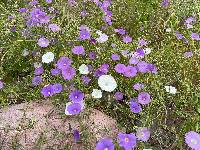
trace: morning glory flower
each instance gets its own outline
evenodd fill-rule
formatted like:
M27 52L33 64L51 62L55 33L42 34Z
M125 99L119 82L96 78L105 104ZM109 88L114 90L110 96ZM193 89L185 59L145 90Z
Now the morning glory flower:
M148 128L144 127L140 127L136 129L136 136L138 140L146 142L149 140L150 136L150 132Z
M53 61L54 59L54 54L52 52L49 52L45 53L42 57L42 61L43 63L47 63L47 64Z
M199 150L200 146L200 134L194 131L190 131L186 133L185 136L185 142L188 146L194 150Z
M49 84L51 85L47 85L42 88L41 92L45 98L46 97L53 96L54 92L53 87L53 85Z
M125 150L129 150L133 149L136 145L136 138L135 134L131 133L129 134L119 133L118 136L118 141L119 145L125 149Z
M151 102L151 98L149 94L150 93L145 92L141 92L140 94L139 92L138 99L138 103L143 104L141 105L146 105L150 103Z
M80 113L82 109L81 104L77 103L70 103L70 102L66 104L65 114L68 115L76 115Z
M114 150L114 145L112 139L106 138L99 140L97 144L96 145L96 150Z
M101 89L105 91L110 92L114 91L117 87L117 84L115 78L110 75L104 75L100 76L98 80L98 84Z
M65 80L69 80L73 79L76 74L76 70L75 69L71 67L66 67L68 68L62 69L62 75Z
M49 40L43 37L39 39L37 43L39 46L43 48L48 47L49 43L50 43Z
M83 93L79 90L74 90L76 91L72 91L69 95L69 98L71 101L76 103L82 101L84 98L84 93Z
M89 69L87 65L83 64L79 67L78 71L79 69L80 74L84 74L84 75L89 73Z
M85 50L84 50L83 46L76 46L72 49L72 53L78 55L84 55L85 54Z
M0 89L3 89L4 85L3 81L0 80Z
M57 32L61 30L59 25L57 24L49 24L48 27L52 32Z
M119 101L123 100L124 96L125 95L121 92L117 92L114 94L114 98L118 101Z
M94 98L98 98L96 99L101 98L102 98L102 91L97 89L93 89L92 93L92 97Z

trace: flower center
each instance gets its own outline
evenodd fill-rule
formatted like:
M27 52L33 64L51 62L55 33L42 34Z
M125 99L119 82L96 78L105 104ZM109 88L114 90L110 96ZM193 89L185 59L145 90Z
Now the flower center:
M105 146L104 150L108 150L107 146L106 148Z
M195 139L191 139L191 143L196 145L197 144L197 140Z
M77 99L78 97L76 94L75 98Z
M51 94L50 90L48 93L49 94Z
M77 111L77 109L72 110L76 113Z
M129 142L129 140L126 136L125 141L125 142Z

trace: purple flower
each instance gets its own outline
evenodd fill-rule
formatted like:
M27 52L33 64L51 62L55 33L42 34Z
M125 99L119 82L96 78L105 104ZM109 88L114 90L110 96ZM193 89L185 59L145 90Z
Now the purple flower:
M193 22L194 21L194 17L190 17L186 19L185 22L187 24L189 24Z
M0 89L3 89L4 85L3 81L0 80Z
M40 76L35 76L32 80L32 84L35 86L37 86L41 84L43 80L42 79Z
M51 75L55 76L60 74L62 72L58 69L51 69Z
M147 44L146 40L142 38L142 39L139 40L138 45L138 46L143 47L141 46L146 46Z
M83 100L84 98L84 93L83 93L79 90L74 90L76 91L72 91L69 96L69 99L74 102L77 103L75 102L79 102Z
M144 73L148 72L148 63L147 63L144 61L140 61L137 65L138 71L142 73Z
M46 0L47 3L52 3L52 0Z
M84 17L87 15L87 11L86 10L82 10L81 12L81 16Z
M139 48L135 51L137 52L137 56L140 57L144 57L145 55L145 53L143 49L141 48Z
M114 29L115 32L120 34L121 35L125 35L126 31L124 29L120 28L118 29Z
M126 68L127 67L123 64L117 64L114 69L117 73L122 73L123 74L125 72Z
M75 115L80 113L81 111L81 105L78 103L73 103L67 106L69 107L66 108L70 115Z
M155 74L157 73L157 67L156 66L152 64L148 64L147 68L149 69L147 70Z
M126 43L131 43L132 42L132 38L129 36L124 36L123 38L123 42Z
M116 92L114 96L115 99L119 101L123 100L124 94L121 92Z
M127 66L125 69L124 73L122 74L126 77L135 77L137 73L137 71L136 67L131 66Z
M20 8L19 11L20 13L24 13L28 10L25 8Z
M49 24L48 27L51 31L55 32L60 31L60 26L57 24Z
M97 43L96 39L92 38L90 40L90 44L96 45L95 44Z
M51 84L50 85L44 86L41 91L41 93L42 93L44 97L48 97L53 95L54 94L53 87Z
M48 46L50 42L49 41L49 40L43 37L39 39L37 43L39 46L44 48Z
M190 131L186 133L185 136L185 142L188 146L194 150L199 150L200 146L200 134L194 131Z
M72 62L72 60L70 58L62 56L63 57L60 57L59 61L58 59L56 66L57 64L57 68L62 70L65 69L69 68Z
M142 109L141 105L133 101L131 101L130 104L130 108L133 113L139 113L143 110Z
M80 38L82 40L90 39L90 33L89 28L83 25L80 27L79 39Z
M146 140L147 142L150 137L150 132L148 128L144 127L138 127L140 128L136 129L136 136L138 140L146 142Z
M109 70L109 64L102 64L99 69L99 70L105 74L107 74Z
M57 94L61 92L62 90L62 85L59 83L55 83L57 84L53 84L52 88L53 88L54 93L58 93Z
M129 60L129 64L133 64L136 65L139 61L139 59L135 57L131 57Z
M76 73L75 69L71 67L67 67L67 68L62 70L62 75L65 80L71 80L76 74Z
M170 0L163 0L160 5L162 6L160 7L168 7L170 4Z
M99 77L103 75L104 75L106 74L98 69L94 72L94 76L97 77Z
M144 84L138 83L137 83L133 85L133 88L138 91L144 88Z
M35 68L34 73L35 75L39 75L43 74L44 70L43 67L38 67L40 68Z
M38 4L38 1L36 0L34 0L30 2L31 3L29 4L34 6Z
M145 92L141 92L140 94L139 92L138 98L138 102L143 105L149 104L151 102L151 98L149 94L150 93Z
M72 53L78 55L84 55L85 51L83 47L84 46L76 46L72 49Z
M88 85L91 80L89 77L83 75L82 77L81 75L81 79L85 85Z
M112 25L112 20L110 16L104 16L103 18L104 22L108 24L108 25Z
M120 56L117 54L112 54L111 58L113 58L111 59L115 61L120 60Z
M200 37L198 33L192 33L191 36L192 40L200 40Z
M182 36L184 35L182 34L178 31L176 31L175 34L177 39L180 40L186 37Z
M116 46L117 45L113 43L112 42L111 47L115 48Z
M193 52L189 51L184 53L184 57L188 58L193 56Z
M119 142L118 142L120 146L124 148L125 150L129 150L133 149L136 145L136 138L135 134L132 133L128 134L120 133L119 132L118 137Z
M78 130L74 130L73 133L75 143L76 141L77 143L80 139L80 134Z
M89 53L89 58L92 60L96 58L96 53L93 51Z
M112 139L106 138L102 139L96 144L96 150L114 150L114 145Z

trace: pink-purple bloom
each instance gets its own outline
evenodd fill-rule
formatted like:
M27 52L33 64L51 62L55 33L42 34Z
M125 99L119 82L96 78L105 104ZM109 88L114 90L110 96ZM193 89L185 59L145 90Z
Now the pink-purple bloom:
M138 91L142 90L143 88L144 90L144 84L140 83L137 83L133 85L133 88Z
M41 84L43 80L42 79L40 76L35 76L32 80L32 84L35 86L37 86Z
M80 28L79 38L82 40L90 39L90 32L88 27L84 25L83 24Z
M54 93L53 86L52 84L48 85L47 85L42 88L41 92L45 98L46 97L53 96Z
M89 54L89 58L92 60L94 60L96 57L96 53L93 51L92 50Z
M150 103L151 102L151 98L149 94L150 93L145 92L141 92L140 94L139 92L138 98L138 102L143 105L146 105Z
M120 34L121 35L125 35L126 33L126 31L124 29L120 28L118 29L114 29L115 32Z
M130 104L130 110L134 113L139 113L143 110L142 109L141 105L133 101L131 101Z
M118 141L119 145L125 149L125 150L129 150L133 149L136 145L136 138L135 134L131 133L129 134L119 133L118 136Z
M125 77L130 77L128 78L132 77L135 77L137 74L137 68L132 66L127 66L125 69L125 70L123 74Z
M200 134L194 131L190 131L186 133L185 136L185 142L188 146L194 150L200 150Z
M124 36L123 38L123 42L126 43L131 43L132 42L132 38L129 36Z
M51 69L51 71L50 71L52 76L55 76L60 74L62 72L60 70L55 68L56 69Z
M120 56L117 54L112 54L111 56L112 60L116 61L120 60Z
M191 36L192 40L200 40L200 37L198 33L192 33Z
M99 140L97 144L96 145L96 150L114 150L114 145L112 139L108 138L104 138L104 139Z
M72 49L72 53L78 55L84 55L85 54L85 50L84 50L83 46L76 46Z
M71 67L66 67L68 68L62 69L62 75L65 80L69 80L73 79L76 74L76 70L75 69Z
M146 142L149 140L150 136L150 130L148 128L144 127L138 127L140 128L136 129L136 136L138 140Z
M189 58L193 56L193 52L189 51L184 53L184 57Z
M34 75L39 75L43 74L44 70L43 67L38 67L40 68L35 68L34 73Z
M117 73L119 73L123 74L125 72L126 68L127 67L123 64L117 64L114 69Z
M170 0L163 0L160 5L163 7L168 7L170 4Z
M84 93L83 93L79 90L76 90L72 91L69 95L69 99L75 103L80 102L84 99Z
M84 75L80 77L82 78L81 79L85 85L88 85L91 80L90 78Z
M138 41L138 46L143 47L141 46L146 46L147 45L147 41L143 38Z
M62 69L60 70L66 69L71 65L72 61L70 58L62 56L63 57L59 57L61 58L57 61L57 65L56 63L58 69Z
M80 113L81 111L81 105L78 103L73 103L71 104L66 108L70 115L76 115Z
M57 24L49 24L48 27L52 32L55 32L60 31L60 26Z
M136 57L131 57L129 60L129 64L131 64L132 66L132 64L136 65L139 61L140 60Z
M73 133L75 143L76 141L77 143L80 139L80 134L78 130L74 130Z
M148 63L147 63L144 61L140 61L139 63L138 61L137 67L139 72L144 73L148 72Z
M62 85L59 83L55 83L57 84L53 84L52 86L54 93L58 94L59 93L62 91Z
M3 81L0 80L0 89L3 89L4 85Z
M44 48L48 46L50 42L49 41L49 40L43 37L39 39L37 43L39 46Z
M119 101L123 100L124 96L125 95L121 92L117 92L114 94L114 98Z

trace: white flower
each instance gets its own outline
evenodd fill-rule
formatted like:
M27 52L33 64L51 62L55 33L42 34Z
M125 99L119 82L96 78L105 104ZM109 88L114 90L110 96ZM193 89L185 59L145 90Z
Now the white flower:
M168 92L172 94L176 94L177 90L175 87L171 86L165 86L166 92Z
M114 91L117 86L117 84L114 78L110 75L104 75L100 76L98 80L98 84L102 90L109 92L110 92Z
M97 29L96 34L98 34L100 36L102 33L102 31L98 30Z
M98 34L100 35L99 38L95 39L98 41L96 42L102 43L106 42L108 40L108 36L106 34L102 33L103 34Z
M150 49L152 48L146 48L145 47L144 52L146 55L150 54L152 50Z
M88 74L89 73L89 69L87 65L83 64L79 67L78 71L79 69L80 74Z
M53 61L54 59L54 54L52 52L49 52L45 53L42 57L42 62L45 63L49 63Z
M29 55L29 52L26 48L24 51L23 49L22 56L24 56L25 57Z
M93 89L92 96L94 98L101 98L102 96L102 91L97 89Z
M38 68L42 67L42 64L39 62L35 62L34 64L34 68Z
M171 28L167 28L166 31L167 32L171 32L172 31Z

